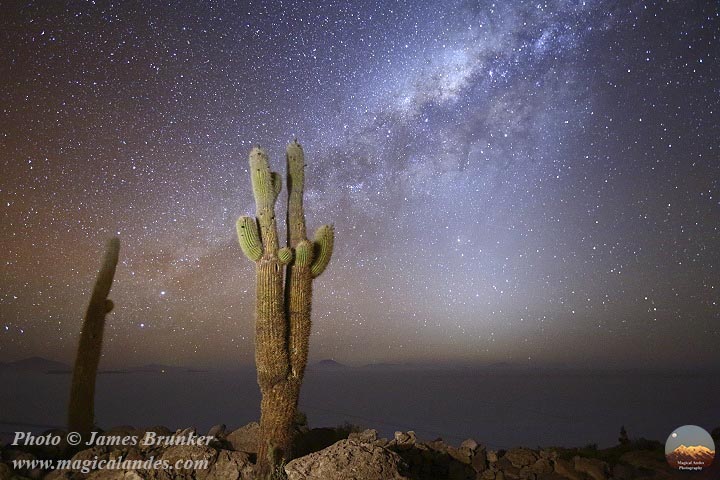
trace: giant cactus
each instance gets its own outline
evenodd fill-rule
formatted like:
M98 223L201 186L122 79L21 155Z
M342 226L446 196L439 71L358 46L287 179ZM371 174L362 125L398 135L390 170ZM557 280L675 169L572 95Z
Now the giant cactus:
M311 320L312 281L324 271L332 254L334 233L331 226L322 226L317 230L314 241L307 240L303 204L304 174L304 155L301 145L295 141L286 148L288 193L287 224L287 246L280 249L275 212L275 205L281 189L281 180L278 174L270 171L267 154L261 148L254 148L250 154L250 173L256 205L256 218L240 217L236 225L239 242L244 254L256 264L256 363L258 382L262 395L260 431L261 438L257 461L258 475L266 478L281 462L290 458L292 441L292 428L307 360Z
M101 354L102 342L106 316L113 308L113 302L107 298L112 285L119 255L120 242L118 238L113 238L108 241L103 264L98 274L82 327L72 379L68 413L68 430L86 435L91 431L94 425L94 401L96 377Z

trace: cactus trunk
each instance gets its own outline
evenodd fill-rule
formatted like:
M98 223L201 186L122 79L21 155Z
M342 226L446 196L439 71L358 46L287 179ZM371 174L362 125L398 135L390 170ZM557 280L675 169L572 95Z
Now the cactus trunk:
M103 264L98 274L82 327L72 379L68 413L68 431L77 432L86 437L94 426L94 402L96 378L101 354L103 336L106 314L112 310L113 302L107 298L111 289L118 260L120 243L118 238L114 238L108 241Z
M269 170L267 154L257 147L250 153L250 171L258 218L241 217L236 224L240 246L247 257L256 263L256 365L260 389L262 393L259 449L257 459L257 473L259 478L267 478L284 462L290 459L294 418L297 410L301 384L307 362L309 346L312 280L323 272L331 256L333 244L333 229L328 226L320 227L315 242L307 241L303 205L304 171L304 154L300 145L296 141L287 148L288 186L287 247L279 248L274 207L281 188L280 176Z

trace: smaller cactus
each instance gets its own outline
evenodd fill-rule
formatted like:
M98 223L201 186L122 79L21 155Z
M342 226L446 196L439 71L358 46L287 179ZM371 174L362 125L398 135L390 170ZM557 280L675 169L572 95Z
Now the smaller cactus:
M73 374L68 411L68 429L84 436L88 434L94 426L94 401L96 378L101 354L105 317L114 307L114 303L107 297L111 289L119 256L120 241L117 237L108 241L106 254L101 269L98 274L82 327Z

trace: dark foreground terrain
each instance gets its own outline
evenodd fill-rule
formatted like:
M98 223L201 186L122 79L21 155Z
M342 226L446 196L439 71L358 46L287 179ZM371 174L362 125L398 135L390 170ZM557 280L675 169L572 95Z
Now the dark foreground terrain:
M604 449L589 446L578 449L556 448L514 448L506 450L493 450L471 439L452 446L441 439L422 441L412 432L396 432L393 439L379 438L376 430L362 430L351 426L310 429L301 418L296 428L295 458L276 473L276 479L303 480L504 480L555 480L720 479L720 462L714 462L711 468L701 472L680 472L672 470L665 460L663 444L647 440L625 440L622 445ZM171 445L143 445L142 440L136 445L103 445L83 449L69 446L65 441L53 447L20 447L9 445L1 446L0 480L24 478L39 479L138 480L142 479L251 480L257 447L258 424L251 423L228 433L223 425L214 426L207 434L214 438L206 445L184 445L182 440L199 434L193 429L170 431L162 426L145 429L121 427L102 432L95 444L104 444L103 438L136 437L143 440L148 433L179 440ZM63 470L18 465L18 461L70 459L69 465ZM201 461L201 467L153 468L148 462L163 461L170 465L191 461ZM113 460L116 468L95 469L96 462ZM64 437L66 432L55 430L50 435Z

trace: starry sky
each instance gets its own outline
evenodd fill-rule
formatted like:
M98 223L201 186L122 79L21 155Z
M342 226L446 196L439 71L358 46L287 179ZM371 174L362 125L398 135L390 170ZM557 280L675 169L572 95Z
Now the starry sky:
M107 320L103 366L151 363L231 367L253 362L254 266L243 257L233 231L236 217L254 212L247 166L249 148L258 143L268 150L275 169L284 172L284 146L297 136L306 152L306 209L309 229L332 222L336 229L335 253L328 269L315 283L311 361L327 358L354 365L383 362L639 367L720 367L720 253L720 6L711 1L398 1L98 2L3 2L0 23L0 197L1 203L0 362L36 355L72 362L85 307L108 237L121 237L121 258L111 296L117 306Z

